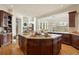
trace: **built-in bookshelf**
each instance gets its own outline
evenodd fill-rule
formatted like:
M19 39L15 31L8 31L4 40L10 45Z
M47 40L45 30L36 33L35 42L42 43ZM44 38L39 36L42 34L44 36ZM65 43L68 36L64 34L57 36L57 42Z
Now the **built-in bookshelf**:
M2 33L0 36L1 37L0 40L0 46L4 46L9 44L12 43L12 15L9 13L3 10L0 10L0 26L2 29L1 33ZM5 35L4 36L4 34L5 34ZM6 39L5 40L5 38L6 38Z
M8 28L7 27L8 31L8 32L12 32L12 16L8 16L8 26L7 24Z
M2 10L0 10L0 27L2 27L8 32L12 32L12 15L9 13Z

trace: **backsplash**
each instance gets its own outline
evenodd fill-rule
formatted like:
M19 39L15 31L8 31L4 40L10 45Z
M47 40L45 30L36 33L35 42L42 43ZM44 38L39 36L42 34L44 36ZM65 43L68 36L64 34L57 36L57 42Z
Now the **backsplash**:
M78 30L74 27L69 27L69 31L72 32L76 31Z
M0 33L4 30L2 29L4 28L0 27Z

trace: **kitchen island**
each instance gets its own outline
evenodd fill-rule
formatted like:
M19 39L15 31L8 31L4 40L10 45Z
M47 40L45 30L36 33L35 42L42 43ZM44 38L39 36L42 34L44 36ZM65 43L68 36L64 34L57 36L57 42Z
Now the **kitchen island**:
M25 55L55 55L59 54L61 47L61 35L51 34L48 35L50 36L36 35L19 35L19 41L18 39L19 43L19 46L21 50L22 50Z

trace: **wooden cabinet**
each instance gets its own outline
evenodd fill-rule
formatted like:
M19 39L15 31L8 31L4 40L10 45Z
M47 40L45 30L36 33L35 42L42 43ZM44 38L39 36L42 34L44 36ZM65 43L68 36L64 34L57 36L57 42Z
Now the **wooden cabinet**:
M2 13L2 12L0 12L0 28L2 25L2 21L3 23L2 16L3 18Z
M4 27L4 29L8 32L12 32L12 15L2 10L0 10L0 27Z
M31 55L52 55L59 54L61 47L61 38L53 39L29 39L24 37L20 35L19 36L19 44L20 48L23 52L24 54Z
M53 54L55 55L59 54L61 47L61 38L56 38L58 39L54 40L53 45Z
M6 45L11 43L12 41L12 34L6 34L6 36L2 34L0 34L0 47L2 45Z
M22 38L23 37L19 36L19 45L21 49L22 47Z
M72 46L78 49L79 49L79 36L75 35L72 35Z
M70 34L60 33L54 33L57 34L61 34L62 36L62 41L61 42L65 44L71 45L73 47L77 49L79 49L79 34L78 36L79 33L75 32L74 34ZM78 35L75 35L76 34ZM57 46L57 45L56 44L56 46Z
M78 12L75 11L71 11L73 12L69 12L69 27L75 27L75 21L76 13Z
M40 47L40 40L34 39L35 40L29 39L27 39L27 54L30 55L39 55L41 50Z
M41 40L40 42L41 46L40 44L41 48L40 46L41 51L41 55L53 55L53 40L49 39L45 39L47 40Z
M12 41L12 34L7 34L7 39L8 43L11 43Z
M2 44L3 35L1 34L0 34L0 48Z
M71 45L72 43L72 39L71 34L63 34L62 37L62 43L68 44Z
M7 27L8 25L8 14L4 12L2 14L2 22L3 20L2 25L3 27Z
M19 39L19 43L20 49L24 52L22 53L27 54L25 53L26 51L26 46L27 48L26 39L24 37L20 36Z
M73 46L71 47L76 47L74 48L79 49L79 36L78 35L70 34L63 34L62 39L63 37L62 42L63 43Z
M0 28L1 26L4 30L1 32L4 32L5 29L6 33L6 36L4 33L1 33L0 38L0 42L1 44L0 45L7 43L10 43L12 41L12 15L11 14L6 12L2 10L0 10ZM9 34L10 32L11 34Z
M30 39L28 40L27 41L27 47L28 45L27 50L27 54L38 55L52 55L53 53L53 46L52 42L54 41L50 40L43 40L39 39L41 40L33 39L35 40Z
M8 15L5 11L1 10L0 11L0 24L1 22L0 26L5 27L7 27Z

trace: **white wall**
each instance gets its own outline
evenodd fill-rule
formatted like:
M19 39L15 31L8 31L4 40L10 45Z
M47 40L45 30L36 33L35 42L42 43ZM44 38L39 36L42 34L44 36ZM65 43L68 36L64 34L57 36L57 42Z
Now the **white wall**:
M0 10L8 11L6 7L5 9L5 7L0 5Z
M79 12L78 14L77 25L78 30L77 30L79 33Z
M77 11L76 23L77 27L76 25L78 33L79 31L79 5L76 7Z
M37 26L38 28L37 29L39 30L39 27L38 27L40 22L47 22L48 24L48 31L53 31L53 27L58 26L64 26L62 25L66 26L70 25L68 23L68 12L63 12L65 13L61 13L53 15L46 17L38 19L38 23ZM68 25L63 24L66 23Z

